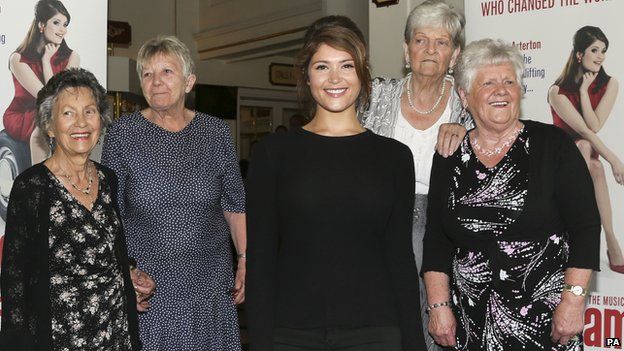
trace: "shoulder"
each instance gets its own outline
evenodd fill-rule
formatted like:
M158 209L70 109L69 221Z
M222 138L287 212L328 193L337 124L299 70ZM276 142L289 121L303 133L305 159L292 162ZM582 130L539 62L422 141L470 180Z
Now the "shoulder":
M402 79L398 79L382 77L375 77L372 82L372 91L390 91L394 90L399 89L402 84L403 80Z
M13 184L12 192L26 192L35 191L43 189L47 186L48 182L48 178L45 167L43 163L39 163L25 170L16 177Z
M558 144L565 143L571 141L571 140L564 130L554 125L531 120L522 120L526 128L529 133L529 137L533 141L537 141L540 143L531 142L531 145L548 144Z
M209 130L222 132L225 131L231 132L230 131L229 125L222 119L212 115L197 111L194 113L196 114L195 118L197 118L201 125L209 128Z
M549 88L548 93L550 96L559 94L560 88L558 85L553 85Z
M116 182L116 175L114 171L110 168L98 162L94 161L93 161L96 166L96 169L104 174L105 178L109 180L115 180Z
M21 62L22 56L21 54L17 52L13 52L9 57L9 63L11 64L15 64Z
M412 158L412 153L408 146L395 139L377 134L369 130L371 143L374 143L376 148L383 154L390 156L395 156L401 158L407 157Z
M607 89L618 89L619 85L619 84L616 78L612 77L610 77L607 84Z
M140 119L144 118L141 112L137 111L129 114L125 114L120 117L114 121L108 126L107 131L107 135L119 134L130 133L135 131L139 126Z

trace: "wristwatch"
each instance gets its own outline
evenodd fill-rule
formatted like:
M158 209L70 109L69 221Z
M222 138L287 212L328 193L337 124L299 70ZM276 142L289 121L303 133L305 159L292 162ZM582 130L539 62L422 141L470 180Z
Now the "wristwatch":
M564 284L564 288L563 289L564 291L568 291L577 296L586 296L587 294L587 290L581 286L580 285L576 285Z

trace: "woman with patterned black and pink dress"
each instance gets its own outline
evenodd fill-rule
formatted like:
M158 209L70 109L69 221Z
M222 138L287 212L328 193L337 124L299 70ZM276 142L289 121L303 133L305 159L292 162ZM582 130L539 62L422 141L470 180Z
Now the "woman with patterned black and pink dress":
M592 271L599 268L600 223L590 177L579 151L559 128L528 120L519 121L523 65L521 56L516 48L499 41L484 39L467 46L459 60L459 74L457 78L461 99L473 116L476 126L464 138L457 152L446 159L439 155L434 156L428 202L427 225L424 241L423 273L428 296L429 330L437 343L461 350L579 350L582 346L583 314L588 284Z

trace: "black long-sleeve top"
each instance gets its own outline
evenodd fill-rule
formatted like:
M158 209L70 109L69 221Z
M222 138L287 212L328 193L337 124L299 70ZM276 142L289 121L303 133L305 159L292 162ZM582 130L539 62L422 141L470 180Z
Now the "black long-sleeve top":
M523 121L530 141L528 188L525 208L519 218L507 230L504 235L504 240L513 241L540 241L555 233L567 233L570 251L567 266L569 267L599 270L600 222L592 181L585 162L572 140L560 129L554 126L527 120ZM493 242L491 237L472 232L461 226L448 209L450 184L453 169L461 163L461 149L458 149L454 154L446 159L436 154L433 163L430 189L428 197L427 226L424 242L424 252L422 272L437 271L452 276L452 261L457 247L479 247L487 249Z
M404 350L422 350L424 345L420 316L418 281L411 240L414 182L413 160L409 149L397 141L376 135L369 131L346 137L326 137L299 129L284 135L271 135L255 146L248 177L247 211L248 231L247 300L251 351L273 350L273 328L320 328L382 326L399 326Z

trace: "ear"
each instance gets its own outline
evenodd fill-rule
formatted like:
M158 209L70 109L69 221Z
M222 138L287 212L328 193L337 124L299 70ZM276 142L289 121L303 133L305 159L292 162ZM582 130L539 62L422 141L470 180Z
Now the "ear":
M457 59L460 53L461 49L460 47L457 47L454 51L451 57L451 58L450 62L449 67L453 68L455 66L456 62Z
M458 91L462 104L463 107L466 108L468 107L467 95L468 95L466 91L462 88L460 87L459 86Z
M196 81L196 75L192 74L190 74L186 79L185 93L189 93L192 89Z
M38 22L38 28L41 33L45 27L45 24L42 22Z
M410 62L409 52L409 48L408 44L404 42L403 44L404 56L405 62L406 64Z

